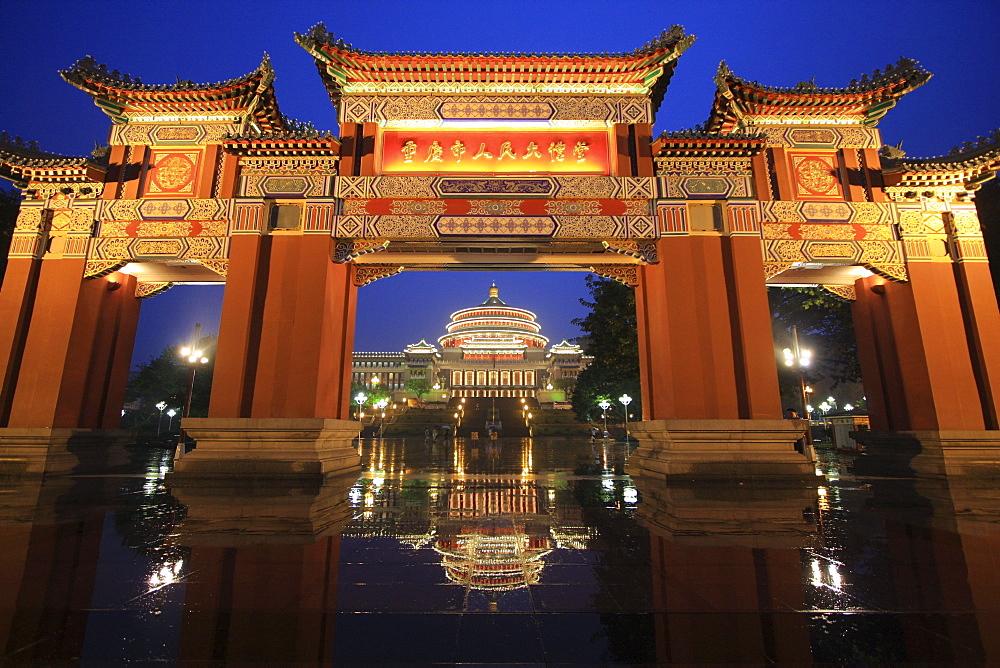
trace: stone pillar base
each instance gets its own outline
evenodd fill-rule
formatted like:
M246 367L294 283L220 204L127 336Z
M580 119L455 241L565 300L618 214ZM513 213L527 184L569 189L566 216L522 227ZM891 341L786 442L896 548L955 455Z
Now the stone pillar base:
M903 432L863 431L851 432L850 436L864 447L864 451L855 462L855 472L859 474L914 478L932 478L945 479L951 476L963 476L966 480L977 479L991 479L1000 482L1000 430L982 431L911 431Z
M666 477L668 482L727 480L758 480L816 483L815 469L808 458L795 450L795 443L804 437L806 421L786 420L688 420L672 419L646 421L635 424L630 431L639 438L640 446L630 457L627 467L637 475Z
M183 486L188 479L194 482L208 478L221 479L232 477L291 479L296 478L321 478L339 473L360 470L360 456L352 441L358 435L358 423L353 421L318 418L187 418L181 423L189 438L197 442L196 448L176 461L174 471L167 476L172 486Z
M655 534L668 538L674 545L708 546L739 546L751 548L800 548L815 544L818 535L817 490L811 487L745 483L735 485L725 482L690 485L669 484L663 476L648 476L640 474L632 477L641 495L637 510L637 519Z
M279 479L246 481L241 477L204 481L198 485L171 487L171 494L187 507L187 513L177 529L180 543L187 546L230 547L264 544L312 544L321 536L334 535L353 518L348 492L358 479L358 472L348 472L306 482Z
M0 468L14 475L57 475L105 473L129 464L130 458L124 446L131 441L133 435L129 431L70 428L14 428L0 428Z

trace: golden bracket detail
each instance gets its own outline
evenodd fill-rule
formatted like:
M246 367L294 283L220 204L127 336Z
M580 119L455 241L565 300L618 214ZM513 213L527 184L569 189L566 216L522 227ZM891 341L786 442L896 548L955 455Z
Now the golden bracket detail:
M857 298L854 286L848 285L821 285L820 287L831 293L839 299L846 302L854 302Z
M362 255L383 250L389 246L389 240L373 239L338 239L335 246L333 260L337 263L346 263Z
M94 279L106 276L125 266L129 260L88 260L85 265L84 276L85 279Z
M771 279L786 270L792 266L792 262L765 262L764 264L765 280Z
M160 294L173 287L174 283L170 282L141 282L137 284L135 296L139 299L145 299L153 297Z
M226 277L228 273L229 259L204 259L199 261L202 265L223 277Z
M381 264L363 264L361 265L355 265L353 284L358 287L362 287L376 280L397 274L403 271L404 267L400 265Z
M632 257L641 261L647 264L656 264L659 262L658 255L655 243L618 240L606 241L602 240L601 242L605 250Z
M603 277L615 280L629 286L634 287L639 286L639 278L637 266L633 265L606 265L602 266L594 266L590 267L591 271Z
M882 263L876 264L864 263L863 266L873 272L891 281L898 282L908 282L908 272L905 264L888 264Z

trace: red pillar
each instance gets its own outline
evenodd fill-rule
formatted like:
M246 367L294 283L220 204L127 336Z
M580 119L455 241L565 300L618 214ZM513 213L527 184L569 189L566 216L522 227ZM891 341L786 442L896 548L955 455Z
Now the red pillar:
M243 418L250 417L259 346L260 324L267 287L267 270L271 238L257 235L240 235L231 237L229 263L220 322L220 327L209 412L210 417Z
M40 261L34 289L22 293L21 328L28 327L20 351L20 362L11 394L9 415L5 426L32 428L56 427L109 429L118 427L141 302L135 298L135 277L117 273L105 278L89 280L82 278L85 259L50 259Z
M646 419L779 419L781 414L769 314L758 238L709 235L665 237L656 244L661 263L643 267L637 304L642 346L641 361Z
M776 367L770 309L768 301L760 237L754 236L731 236L723 239L723 248L726 259L726 272L732 324L737 390L741 419L772 419L781 417L780 394Z
M9 416L28 332L41 260L24 258L13 258L8 261L6 273L0 286L0 314L4 314L0 321L0 427L6 426Z
M955 264L955 273L973 366L987 429L1000 429L1000 309L997 304L997 297L993 287L991 271L988 262L960 262Z
M942 262L910 262L908 266L910 282L890 283L875 275L856 282L857 300L853 308L866 393L874 429L898 431L981 430L988 428L983 405L996 400L981 395L982 386L977 380L972 357L988 361L993 353L976 350L981 344L968 334L978 331L983 335L982 341L992 341L996 333L981 330L983 325L995 320L995 299L991 315L985 308L981 315L975 307L981 294L972 300L973 309L964 313L952 263ZM995 369L988 369L990 379L996 378Z
M234 238L220 330L219 351L209 417L302 418L349 418L348 396L357 289L353 284L353 266L331 262L332 240L326 237L295 235Z

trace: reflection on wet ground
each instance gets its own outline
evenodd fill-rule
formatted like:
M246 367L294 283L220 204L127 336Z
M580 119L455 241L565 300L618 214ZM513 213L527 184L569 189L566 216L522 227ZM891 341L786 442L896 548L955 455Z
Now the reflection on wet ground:
M371 664L401 663L650 664L674 662L985 663L1000 662L1000 505L995 484L972 480L929 481L856 476L854 457L821 450L815 488L758 487L749 483L684 487L625 474L626 445L539 439L532 441L366 441L361 454L362 473L309 486L282 487L237 481L226 487L170 489L164 481L172 452L135 452L138 473L31 480L0 478L0 656L8 663L225 662Z

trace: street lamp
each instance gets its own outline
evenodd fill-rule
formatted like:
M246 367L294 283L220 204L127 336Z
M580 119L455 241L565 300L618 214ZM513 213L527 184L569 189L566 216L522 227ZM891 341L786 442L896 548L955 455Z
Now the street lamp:
M354 397L354 401L358 404L358 415L360 420L360 414L361 408L367 401L368 397L364 392L360 392Z
M388 404L388 398L383 398L374 403L374 408L380 412L381 418L379 428L379 437L381 438L384 431L385 408Z
M632 399L629 395L624 394L618 399L624 406L626 437L626 441L627 445L630 441L630 438L628 426L628 405L631 403Z
M805 419L810 420L807 394L813 390L805 384L804 372L804 368L810 366L812 358L812 354L810 350L800 348L797 332L797 326L792 326L793 342L793 347L783 349L784 364L788 367L796 369L798 374L801 403L805 412Z
M168 407L165 401L161 401L154 405L159 410L157 435L159 436L161 432L162 420L163 410Z
M602 414L604 422L604 434L608 433L607 432L607 411L612 405L607 399L603 399L597 404L602 410Z
M185 346L180 349L180 354L189 366L189 372L182 417L190 417L190 410L193 392L193 388L197 366L206 364L209 360L204 354L202 350L196 347L200 339L200 323L196 323L194 331L193 342L191 346ZM180 434L178 445L183 446L186 441L186 433L182 428Z
M173 409L171 409L166 412L168 416L168 431L172 431L172 419L178 412Z

